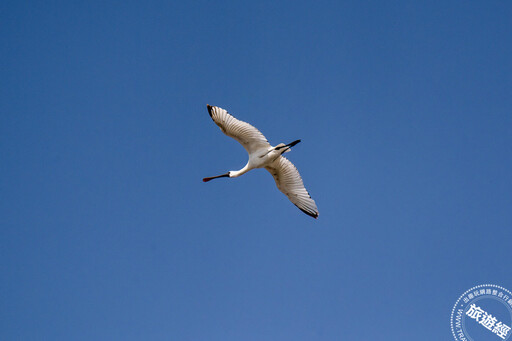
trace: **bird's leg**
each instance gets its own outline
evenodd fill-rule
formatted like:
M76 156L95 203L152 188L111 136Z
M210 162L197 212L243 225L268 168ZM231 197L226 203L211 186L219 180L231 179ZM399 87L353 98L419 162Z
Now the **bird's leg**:
M264 154L258 157L261 158L262 158L269 154L270 152L274 150L275 149L271 149Z
M278 150L283 148L288 147L290 148L294 146L300 142L301 142L301 140L298 140L294 141L288 144L281 146L276 147L275 150Z
M283 148L287 148L280 153L283 154L288 151L294 146L300 142L301 142L301 140L297 140L288 144L276 147L275 150L279 150Z
M260 158L262 158L274 150L278 151L284 148L286 148L285 150L281 152L281 154L286 153L284 152L288 151L294 146L300 142L301 142L301 140L297 140L285 145L281 143L281 144L271 149L266 153L265 154L260 156Z

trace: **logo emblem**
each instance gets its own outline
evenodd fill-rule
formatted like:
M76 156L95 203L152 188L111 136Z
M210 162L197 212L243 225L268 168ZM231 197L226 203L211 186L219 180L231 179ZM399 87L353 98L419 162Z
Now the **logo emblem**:
M456 302L451 313L451 330L456 341L495 341L508 340L512 341L512 293L508 290L502 287L491 284L477 285L463 293Z

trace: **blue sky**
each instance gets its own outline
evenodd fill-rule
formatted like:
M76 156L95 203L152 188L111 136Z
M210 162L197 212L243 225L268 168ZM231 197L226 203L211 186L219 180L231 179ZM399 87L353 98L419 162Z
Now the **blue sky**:
M512 290L510 269L512 228L512 5L507 1L382 1L134 2L35 2L3 1L0 5L0 326L0 340L451 340L449 317L456 299L471 286L490 282ZM237 142L223 135L207 115L206 104L218 105L260 129L272 144L302 140L287 157L297 166L321 214L317 221L300 212L277 190L271 175L258 169L236 179L221 179L205 184L200 179L244 167L248 155Z

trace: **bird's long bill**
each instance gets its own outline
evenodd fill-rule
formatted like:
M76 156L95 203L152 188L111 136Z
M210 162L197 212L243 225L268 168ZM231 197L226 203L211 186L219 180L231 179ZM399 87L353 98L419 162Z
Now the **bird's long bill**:
M220 175L212 177L207 177L203 178L203 182L207 182L213 179L224 177L229 177L229 172L221 175Z

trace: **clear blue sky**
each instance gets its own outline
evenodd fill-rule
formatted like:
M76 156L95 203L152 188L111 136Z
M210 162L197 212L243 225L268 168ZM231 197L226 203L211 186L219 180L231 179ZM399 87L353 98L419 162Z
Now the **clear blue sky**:
M512 290L511 261L512 215L512 6L510 1L290 1L218 2L202 1L36 2L6 1L0 2L0 340L451 340L449 323L450 310L460 294L476 284L493 283ZM237 142L223 135L207 114L206 103L223 107L259 128L273 144L303 139L287 156L296 164L321 213L317 221L302 213L280 193L266 170L256 170L236 179L221 179L205 184L200 179L244 167L248 155Z

